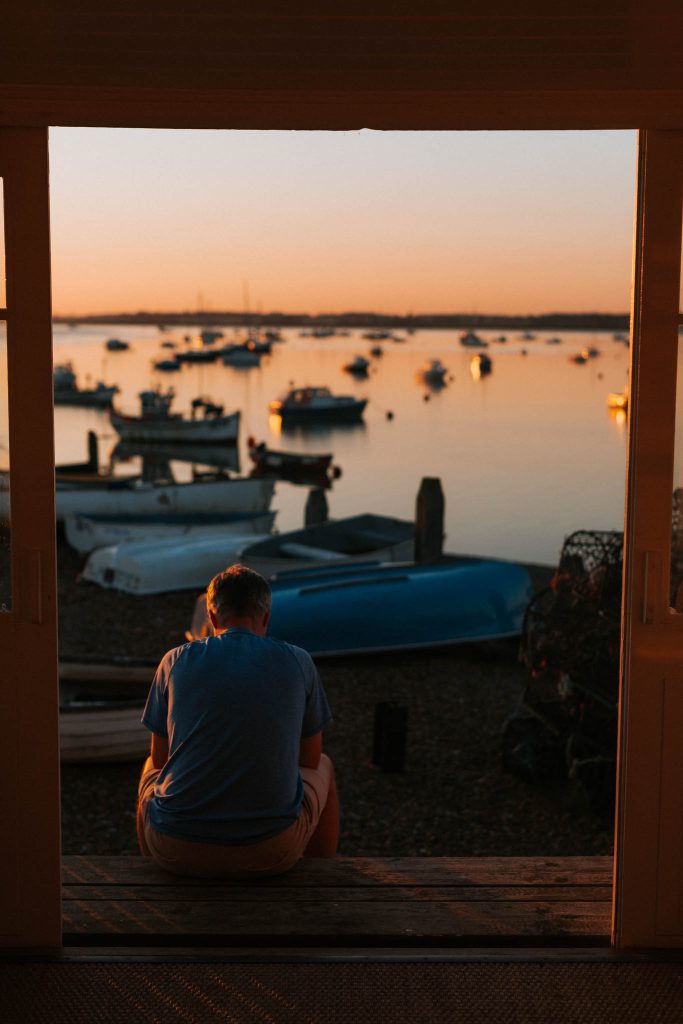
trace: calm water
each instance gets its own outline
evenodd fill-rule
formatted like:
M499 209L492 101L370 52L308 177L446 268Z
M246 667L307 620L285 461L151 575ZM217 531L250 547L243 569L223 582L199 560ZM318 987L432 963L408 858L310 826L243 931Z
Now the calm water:
M175 387L175 410L188 412L191 400L201 394L243 413L239 450L242 472L250 472L245 440L250 434L272 446L304 451L331 451L343 474L327 495L331 517L370 511L412 518L419 481L424 475L441 477L446 500L446 550L554 563L565 535L576 529L621 529L623 521L626 417L606 410L607 392L622 390L627 380L628 350L609 334L564 332L562 345L546 345L544 333L531 342L509 333L507 344L490 344L493 373L476 380L469 369L472 352L459 345L457 331L419 331L403 343L383 342L384 356L374 360L369 379L359 382L344 372L341 365L358 352L368 355L371 344L357 331L347 337L316 340L289 329L259 368L239 369L217 364L184 364L179 373L163 374L153 369L152 360L173 353L159 346L162 339L181 343L189 327L161 333L155 327L54 327L55 362L72 361L82 387L99 379L120 385L119 406L132 414L138 412L137 392L149 386ZM364 425L280 430L279 420L268 416L268 402L292 384L329 385L334 391L368 398ZM86 457L86 431L93 428L100 438L100 459L106 460L117 439L104 412L59 406L55 412L57 462L77 461ZM280 531L301 526L307 488L278 482L273 503ZM440 357L452 377L440 392L429 391L415 376L427 358ZM568 359L587 344L599 348L602 354L581 367ZM130 351L107 353L103 342L112 335L131 342ZM173 463L177 479L189 478L191 466ZM130 473L136 463L127 463L118 470ZM483 332L490 341L502 332ZM226 329L226 341L234 340L234 332Z

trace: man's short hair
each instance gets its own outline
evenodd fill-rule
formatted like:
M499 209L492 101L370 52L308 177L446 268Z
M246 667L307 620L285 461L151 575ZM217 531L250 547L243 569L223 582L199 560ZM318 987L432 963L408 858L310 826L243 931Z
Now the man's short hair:
M260 617L271 610L271 588L263 576L242 564L235 564L213 577L207 591L207 609L214 614L221 623L228 621L232 617Z

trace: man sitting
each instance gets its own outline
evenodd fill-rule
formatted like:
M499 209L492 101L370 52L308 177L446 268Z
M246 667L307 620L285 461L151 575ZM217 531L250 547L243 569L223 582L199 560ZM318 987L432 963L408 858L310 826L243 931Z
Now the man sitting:
M256 572L236 564L212 579L207 592L207 609L215 635L169 650L158 667L141 720L152 733L151 752L141 775L137 814L138 839L142 853L170 872L200 876L255 877L286 872L303 856L334 857L339 833L339 810L332 762L322 751L322 729L332 718L316 667L305 650L266 636L271 604L270 585Z

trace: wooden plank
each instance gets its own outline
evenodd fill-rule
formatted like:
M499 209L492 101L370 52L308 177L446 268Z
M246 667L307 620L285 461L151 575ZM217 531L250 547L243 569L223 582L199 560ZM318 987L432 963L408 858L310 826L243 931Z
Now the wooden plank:
M64 901L111 902L136 900L140 903L166 901L177 903L198 902L245 902L253 904L268 902L320 902L324 900L363 903L403 900L434 902L462 901L471 902L595 902L609 904L612 894L611 886L508 886L492 887L482 886L420 887L397 886L311 887L288 887L285 882L275 890L271 887L262 888L258 882L246 883L206 882L202 885L185 885L177 880L176 884L160 886L148 885L64 885L62 892Z
M151 906L134 900L105 902L69 901L64 908L64 931L69 934L148 936L152 935L217 936L250 938L314 936L336 938L351 936L380 937L443 937L474 940L478 938L532 936L605 936L609 934L611 907L609 903L571 902L556 903L541 901L530 904L525 903L444 901L439 903L399 900L365 904L324 899L310 902L271 901L258 904L231 901L189 902L160 901Z
M307 886L416 885L544 885L553 886L573 884L590 885L610 885L612 880L612 858L606 856L555 858L529 857L435 858L337 858L330 860L304 859L284 877L259 880L258 886L280 887L285 879L287 887ZM152 862L137 856L117 856L99 857L67 856L62 859L64 883L131 884L141 883L164 885L178 885L177 878L162 871ZM206 885L204 880L183 879L183 884Z

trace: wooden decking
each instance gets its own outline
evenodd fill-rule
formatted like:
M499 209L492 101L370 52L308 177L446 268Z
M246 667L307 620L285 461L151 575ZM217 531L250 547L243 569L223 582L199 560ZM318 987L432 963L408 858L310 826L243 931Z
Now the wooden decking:
M100 857L70 856L63 860L63 921L65 945L100 946L364 947L565 946L599 946L609 944L612 860L608 857L530 858L341 858L332 861L304 860L286 876L245 883L172 877L139 857Z

